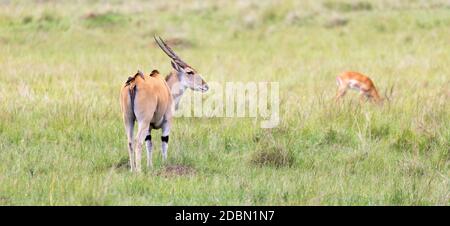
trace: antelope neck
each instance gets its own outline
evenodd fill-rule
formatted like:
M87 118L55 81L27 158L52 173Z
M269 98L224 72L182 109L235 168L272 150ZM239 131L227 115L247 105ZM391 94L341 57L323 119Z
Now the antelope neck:
M176 106L178 106L179 100L180 102L181 97L184 93L186 90L188 88L180 84L180 80L181 73L174 71L173 71L168 75L167 75L165 79L172 94L173 98L175 101Z

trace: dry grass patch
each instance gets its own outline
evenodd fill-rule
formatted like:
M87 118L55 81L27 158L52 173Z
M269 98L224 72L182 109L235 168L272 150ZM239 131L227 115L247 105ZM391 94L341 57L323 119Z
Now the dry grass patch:
M350 21L346 18L342 17L334 17L332 18L323 25L327 28L329 28L342 27L347 25L349 22Z
M261 145L257 150L251 157L250 163L257 166L269 166L278 168L283 167L288 167L292 166L295 161L295 158L293 154L283 146L280 144L275 144L271 145Z
M196 171L195 170L193 167L182 165L167 165L169 166L165 166L158 174L160 176L168 177L175 176L187 176L194 175Z

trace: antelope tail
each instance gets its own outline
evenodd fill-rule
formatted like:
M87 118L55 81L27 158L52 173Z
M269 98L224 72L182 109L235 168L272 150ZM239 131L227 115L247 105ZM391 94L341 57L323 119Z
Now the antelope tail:
M134 106L136 91L136 84L134 83L129 86L129 92L131 103L130 102L131 106L131 111L133 115L133 118L136 118L136 116L134 112Z
M129 77L125 84L125 86L128 86L128 88L131 104L130 102L131 107L131 111L133 115L133 118L136 118L136 116L134 112L135 99L136 93L136 84L135 80L137 76L139 76L143 79L145 80L145 78L142 72L140 71L138 71L133 77Z

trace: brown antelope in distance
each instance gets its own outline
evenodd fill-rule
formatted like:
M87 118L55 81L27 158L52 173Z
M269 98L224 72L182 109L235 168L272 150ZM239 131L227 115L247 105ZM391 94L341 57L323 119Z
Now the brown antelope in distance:
M366 96L366 98L372 100L376 103L382 103L382 99L379 94L373 82L369 77L357 72L348 71L342 73L336 78L338 89L336 97L336 102L345 95L348 89L354 89L360 92L360 102L362 102Z
M132 77L130 77L122 88L120 100L124 123L128 141L128 149L130 161L131 171L141 171L141 161L142 145L145 139L147 150L147 166L152 167L152 152L151 129L162 129L162 152L163 160L167 160L167 153L170 129L171 127L174 108L173 103L177 107L181 97L186 89L189 88L193 90L205 92L209 89L206 83L196 70L180 59L170 47L160 38L154 37L157 44L171 59L171 64L174 70L164 79L157 70L153 70L150 75L145 75L139 71ZM135 148L133 145L133 132L135 120L137 121L138 129L135 141Z

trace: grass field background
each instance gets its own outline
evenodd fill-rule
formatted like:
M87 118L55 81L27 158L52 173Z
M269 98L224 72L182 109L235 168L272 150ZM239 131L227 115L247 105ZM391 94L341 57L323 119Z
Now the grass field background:
M440 1L161 1L16 1L0 0L0 205L450 205L450 1ZM147 73L156 68L165 74L171 69L168 57L152 43L154 33L174 42L174 50L205 76L205 80L221 82L275 81L280 83L280 124L272 129L263 129L251 118L176 118L171 134L168 163L161 162L159 131L154 131L154 169L138 174L130 173L127 167L128 155L119 105L119 90L127 78L139 69ZM357 93L349 93L342 104L336 105L332 100L336 90L335 77L344 70L354 70L369 75L383 94L393 86L391 101L380 107L367 104L359 105Z

